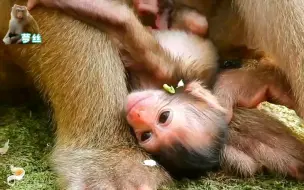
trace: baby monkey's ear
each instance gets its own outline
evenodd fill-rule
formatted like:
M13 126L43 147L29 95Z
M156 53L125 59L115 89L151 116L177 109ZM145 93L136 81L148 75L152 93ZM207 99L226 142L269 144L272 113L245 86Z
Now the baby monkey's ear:
M224 113L225 113L228 111L220 105L216 97L207 89L202 85L202 82L198 81L193 81L185 85L185 92L193 96L199 100L204 102L208 104L211 107Z

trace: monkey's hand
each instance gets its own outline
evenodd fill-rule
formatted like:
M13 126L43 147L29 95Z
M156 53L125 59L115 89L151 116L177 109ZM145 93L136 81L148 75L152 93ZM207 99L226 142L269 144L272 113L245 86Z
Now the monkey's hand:
M80 150L64 149L57 148L54 152L53 157L56 164L56 169L59 174L65 178L65 184L67 184L68 189L102 189L113 190L117 189L132 190L156 190L163 183L170 179L164 172L161 172L162 169L157 166L152 167L143 165L143 160L149 159L138 150L127 148L123 150L120 146L118 149L113 148L108 150L92 149L84 149Z
M50 0L41 0L42 3L62 10L96 27L103 31L106 31L115 41L119 41L123 46L123 49L126 50L136 65L134 64L133 68L138 67L140 71L144 68L145 71L155 75L156 78L163 83L168 82L168 79L171 79L173 74L172 70L176 67L171 64L169 64L164 67L159 63L176 63L173 59L160 45L154 37L142 24L130 8L125 4L118 1L110 0L72 0L66 1L62 0L58 0L54 3L51 3ZM126 64L130 67L132 66Z
M229 133L228 142L224 149L222 162L223 168L229 172L233 172L244 177L250 177L258 173L261 173L266 168L269 172L276 173L293 177L299 180L304 180L304 142L302 142L292 135L291 131L279 121L264 113L256 109L242 109L238 108L235 109L233 118L229 126L230 128Z

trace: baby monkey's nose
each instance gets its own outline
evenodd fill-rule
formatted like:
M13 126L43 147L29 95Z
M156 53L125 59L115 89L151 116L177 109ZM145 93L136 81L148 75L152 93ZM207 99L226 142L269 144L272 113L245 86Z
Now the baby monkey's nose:
M145 109L144 108L140 108L138 109L137 109L133 111L131 111L133 112L129 114L131 118L131 121L132 119L134 123L135 122L139 124L141 123L141 124L145 122L146 121L147 113Z

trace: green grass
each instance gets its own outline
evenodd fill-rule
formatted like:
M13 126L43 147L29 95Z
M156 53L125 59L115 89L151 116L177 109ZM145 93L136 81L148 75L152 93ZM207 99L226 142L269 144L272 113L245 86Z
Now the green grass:
M52 127L51 127L46 114L43 110L30 111L27 107L14 107L2 106L0 109L0 144L1 148L8 139L10 140L9 146L10 145L8 152L4 155L0 156L0 189L24 190L49 189L55 189L55 175L51 170L48 161L48 155L51 151L53 142ZM11 187L6 184L6 178L11 174L10 165L17 167L23 167L26 171L24 179L20 181L17 181L15 185Z
M56 176L51 170L48 160L48 156L51 152L54 139L50 118L44 108L40 108L32 109L26 106L20 107L4 106L0 106L0 148L9 138L10 142L10 147L7 154L0 156L0 190L10 189L11 190L47 190L56 189ZM236 177L222 175L224 174L212 174L204 179L193 181L186 180L181 182L177 182L172 186L164 188L164 190L173 189L189 190L204 189L212 190L217 189L243 190L278 189L291 190L304 189L304 184L298 183L294 181L272 176L257 176L256 178L246 179L240 179ZM12 188L6 184L6 178L11 174L10 169L10 165L24 168L26 172L24 179L17 182Z

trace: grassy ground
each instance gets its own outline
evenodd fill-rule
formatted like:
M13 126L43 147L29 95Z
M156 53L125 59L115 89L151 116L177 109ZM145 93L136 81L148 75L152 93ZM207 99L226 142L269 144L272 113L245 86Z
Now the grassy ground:
M43 108L33 109L25 106L21 107L0 106L0 148L9 138L10 142L10 147L7 154L0 156L0 190L10 189L11 190L46 190L57 189L55 174L51 171L48 159L48 155L52 149L53 139L53 133L48 114ZM165 190L172 189L192 190L199 189L219 189L223 190L227 189L236 190L282 189L291 190L304 189L304 184L299 183L277 177L265 176L259 176L254 179L239 179L235 177L229 177L222 174L213 174L206 178L195 181L186 181L178 182L173 186L165 188ZM24 179L18 182L12 187L6 185L6 178L11 174L10 169L10 165L24 168L26 172ZM267 105L263 108L270 110L275 110L280 116L288 114L284 121L291 123L300 126L299 120L293 116L293 113L277 107Z

